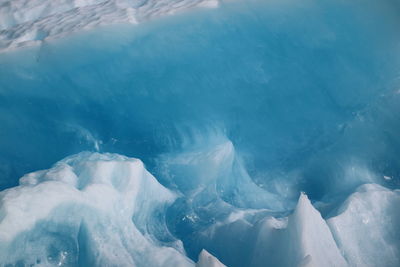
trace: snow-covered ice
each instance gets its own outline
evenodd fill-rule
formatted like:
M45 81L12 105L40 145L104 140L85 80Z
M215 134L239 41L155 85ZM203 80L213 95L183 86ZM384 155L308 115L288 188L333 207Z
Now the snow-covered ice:
M100 26L123 23L127 23L136 24L153 18L175 13L188 8L197 7L217 7L220 0L107 0L0 0L0 52L19 47L40 44L44 41L50 39L68 35L72 33L90 29Z

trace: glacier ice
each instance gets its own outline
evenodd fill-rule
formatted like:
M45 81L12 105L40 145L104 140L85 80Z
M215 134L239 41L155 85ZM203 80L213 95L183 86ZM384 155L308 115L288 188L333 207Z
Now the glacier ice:
M400 170L399 147L400 115L400 60L398 31L400 23L397 0L309 1L284 0L276 1L250 0L225 1L207 0L42 0L0 0L0 163L0 228L0 266L273 266L400 266L399 200ZM152 18L194 7L217 5L156 20Z

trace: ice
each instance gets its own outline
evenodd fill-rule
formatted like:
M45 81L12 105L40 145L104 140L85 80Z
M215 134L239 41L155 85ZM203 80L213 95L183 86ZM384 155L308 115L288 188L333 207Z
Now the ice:
M341 253L327 224L320 214L313 206L305 194L301 194L294 212L289 217L277 218L267 214L259 220L250 220L244 216L238 217L234 220L228 220L224 223L218 225L214 225L202 234L210 240L206 247L211 251L215 251L221 260L227 263L228 266L344 266L348 266L347 262ZM240 240L240 244L234 244L235 240ZM235 252L231 254L228 253L233 251Z
M30 0L0 1L0 134L0 191L0 223L0 265L34 266L192 266L209 261L232 267L255 266L399 266L399 200L400 168L399 150L400 112L400 73L398 4L394 0L314 1L279 0L275 1L127 0ZM218 4L218 8L194 10L181 15L160 19L153 18L197 7L212 7ZM39 44L31 48L9 50L30 44Z
M356 192L352 194L338 210L337 215L326 220L321 215L313 206L305 194L301 194L294 213L287 217L276 217L266 214L262 219L254 221L245 216L235 216L223 223L213 225L203 233L207 249L217 254L221 260L232 266L398 266L400 262L399 257L399 216L398 207L400 199L399 190L390 190L376 184L367 184L359 187ZM234 244L235 240L242 240L239 244ZM233 255L227 252L234 251Z
M168 164L183 164L187 166L183 174L190 173L193 180L189 187L177 178L169 181L175 185L175 192L161 185L145 168L140 160L116 154L83 152L60 161L50 169L30 173L21 178L19 186L0 192L0 264L79 266L191 266L195 264L186 254L186 250L192 255L198 255L196 266L225 266L220 260L230 266L399 266L399 228L400 218L398 210L400 203L400 192L374 184L362 185L343 203L334 216L325 220L304 193L301 193L294 211L285 218L267 208L251 208L253 202L245 200L229 202L215 187L216 183L233 166L235 155L233 145L228 141L201 152L186 152L184 157L169 158ZM250 189L257 186L239 178L234 191ZM195 169L208 167L208 177L199 176ZM256 199L261 192L254 191Z
M223 264L216 258L205 250L202 250L199 256L199 259L196 265L196 267L225 267L225 265Z
M201 250L209 247L216 251L210 244L223 242L223 251L218 251L219 255L228 254L234 258L246 254L242 252L235 253L236 248L240 250L241 244L223 237L215 239L204 233L220 225L235 221L239 218L252 217L262 217L265 212L271 209L279 211L283 210L282 199L278 196L259 186L250 178L231 141L221 135L208 135L206 139L192 143L188 142L179 153L164 154L158 160L159 179L169 187L174 188L183 195L170 207L168 215L168 225L174 235L184 243L189 256L196 257ZM240 231L236 229L236 234L241 235ZM224 256L224 260L229 260Z
M219 0L135 0L88 0L84 1L78 0L0 0L0 52L23 46L40 44L44 41L67 35L71 33L111 24L125 23L136 24L157 17L178 12L184 9L195 7L214 7L218 6Z
M38 264L62 265L107 266L113 265L124 266L192 266L192 261L185 256L181 244L169 234L164 222L164 214L166 206L174 201L175 194L160 185L154 177L146 171L141 161L113 154L86 153L84 152L59 162L50 169L27 174L20 181L20 186L1 192L0 225L0 264L21 263L25 265Z
M225 137L218 137L223 140L217 140L212 136L208 136L205 143L199 145L198 143L191 144L176 154L165 154L160 156L158 168L162 178L170 186L175 188L184 194L186 198L196 199L200 199L207 194L212 194L227 203L236 207L249 208L271 209L278 211L284 209L280 201L280 197L257 185L249 175L242 161L236 152L233 143Z
M400 190L390 190L376 184L366 184L358 188L356 192L351 195L339 209L338 215L327 220L328 224L331 228L341 250L351 266L400 266L400 213L399 209L400 201Z
M347 264L336 245L335 241L329 228L325 221L317 210L312 205L306 195L301 194L295 211L289 218L288 227L287 229L288 233L287 246L289 247L288 254L292 259L287 266L293 266L297 264L301 266L347 266Z

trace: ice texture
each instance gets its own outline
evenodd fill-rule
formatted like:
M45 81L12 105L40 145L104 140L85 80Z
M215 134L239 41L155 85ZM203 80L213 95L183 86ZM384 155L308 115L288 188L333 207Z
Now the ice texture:
M217 7L220 0L112 0L6 0L0 0L0 52L23 46L40 44L44 41L68 35L72 33L90 29L100 26L122 23L136 24L148 20L152 18L175 13L193 7Z

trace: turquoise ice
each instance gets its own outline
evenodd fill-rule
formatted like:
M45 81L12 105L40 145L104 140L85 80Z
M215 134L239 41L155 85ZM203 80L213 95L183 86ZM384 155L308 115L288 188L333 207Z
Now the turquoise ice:
M162 1L58 1L0 1L0 214L0 266L250 266L400 266L400 159L400 34L400 6L397 0L316 1L312 0Z

